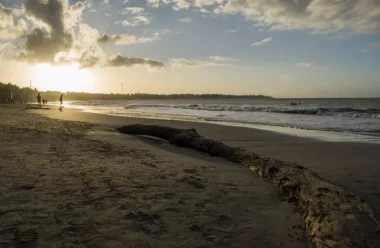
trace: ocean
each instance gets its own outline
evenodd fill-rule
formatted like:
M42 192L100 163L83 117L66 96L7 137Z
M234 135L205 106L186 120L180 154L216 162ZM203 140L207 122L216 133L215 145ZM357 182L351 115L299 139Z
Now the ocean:
M380 141L380 98L375 99L219 99L208 100L202 99L188 100L146 100L114 101L79 101L69 102L68 106L82 109L86 111L114 115L150 118L209 122L227 125L253 127L306 136L312 136L310 131L320 131L313 136L334 134L345 134L344 137L351 139L360 139L372 141ZM305 130L310 132L299 131Z

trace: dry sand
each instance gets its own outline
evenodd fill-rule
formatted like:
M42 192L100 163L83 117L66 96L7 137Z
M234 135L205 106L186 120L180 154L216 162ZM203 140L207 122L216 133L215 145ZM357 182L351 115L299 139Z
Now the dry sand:
M164 141L148 138L128 136L117 133L110 125L124 124L141 120L81 113L66 110L62 113L57 110L22 110L23 105L0 108L0 247L188 247L305 247L304 232L298 215L291 204L281 201L274 187L246 168L189 150L166 145ZM86 121L81 122L50 119L33 112L40 112L56 118ZM211 136L219 126L212 125ZM173 125L191 125L187 123L167 123ZM143 120L153 122L158 122L154 120Z

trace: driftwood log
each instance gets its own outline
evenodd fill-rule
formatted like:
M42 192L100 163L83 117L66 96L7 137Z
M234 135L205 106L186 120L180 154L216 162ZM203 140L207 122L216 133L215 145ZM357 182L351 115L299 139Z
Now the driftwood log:
M285 199L296 204L298 210L304 222L306 231L309 237L309 246L319 248L380 248L380 229L379 216L364 202L358 197L348 192L342 188L324 180L318 175L299 165L261 157L243 149L230 147L220 142L202 137L193 129L185 130L161 126L137 125L130 125L117 128L121 133L132 135L146 135L166 139L170 144L193 149L238 163L256 171L259 175L274 184Z

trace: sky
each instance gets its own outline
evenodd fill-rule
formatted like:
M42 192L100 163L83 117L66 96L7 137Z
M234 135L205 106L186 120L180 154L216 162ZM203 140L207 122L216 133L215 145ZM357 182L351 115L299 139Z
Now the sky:
M380 97L380 0L374 0L81 0L0 0L0 81L13 83L25 87L31 86L42 90L77 91L111 93L156 93L160 94L181 93L263 94L281 98L304 97L308 98L331 97Z

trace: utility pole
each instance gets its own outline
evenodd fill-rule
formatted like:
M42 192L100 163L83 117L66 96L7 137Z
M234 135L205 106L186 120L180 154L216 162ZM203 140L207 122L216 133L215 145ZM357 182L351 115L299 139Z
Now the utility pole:
M32 90L32 80L30 80L30 87Z
M122 96L124 94L123 91L123 83L121 83L121 90Z

